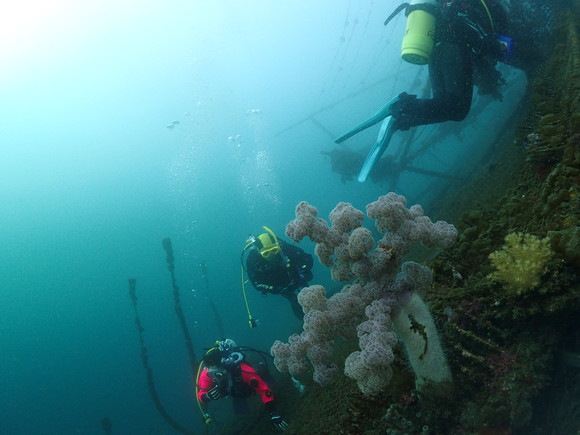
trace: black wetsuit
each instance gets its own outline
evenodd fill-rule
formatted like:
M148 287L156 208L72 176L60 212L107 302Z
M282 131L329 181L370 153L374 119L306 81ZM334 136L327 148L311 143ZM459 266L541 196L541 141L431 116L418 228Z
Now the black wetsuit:
M292 306L293 312L298 318L302 319L304 315L302 308L298 303L297 298L297 294L303 287L307 286L313 276L311 271L313 264L313 259L311 255L306 253L301 249L284 241L279 240L284 255L277 254L268 259L264 259L257 250L253 249L249 251L246 261L246 267L249 278L255 288L263 293L280 294L289 300Z
M396 121L396 129L405 130L415 126L442 122L451 120L460 121L464 119L470 110L475 76L480 93L488 93L500 98L499 89L501 77L495 66L501 55L501 47L492 29L489 17L480 0L456 0L442 2L441 12L437 18L435 44L429 66L429 71L432 89L432 99L419 99L412 95L402 94L401 101L393 105L393 115ZM507 20L504 9L493 0L485 0L492 17L495 33L505 33Z

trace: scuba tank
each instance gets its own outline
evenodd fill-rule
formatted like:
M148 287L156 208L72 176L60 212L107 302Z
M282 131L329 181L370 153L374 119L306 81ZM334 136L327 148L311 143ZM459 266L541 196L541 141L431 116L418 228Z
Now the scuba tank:
M413 64L424 65L429 62L434 46L436 19L439 7L435 0L412 0L406 9L407 20L405 34L402 42L401 51L401 55L402 59Z
M401 55L402 59L413 64L422 65L429 63L435 43L435 37L437 20L442 18L442 5L446 9L454 8L456 17L463 19L466 28L470 29L472 34L476 35L473 41L469 42L473 51L477 54L488 45L487 39L494 39L498 53L493 53L499 60L506 61L510 59L513 46L513 42L511 38L496 33L492 11L485 0L473 3L451 1L440 4L440 0L412 0L408 3L403 3L394 10L384 23L385 26L404 9L407 17L406 28L401 47ZM486 21L489 20L488 26L482 24L482 20ZM444 14L449 20L449 12Z

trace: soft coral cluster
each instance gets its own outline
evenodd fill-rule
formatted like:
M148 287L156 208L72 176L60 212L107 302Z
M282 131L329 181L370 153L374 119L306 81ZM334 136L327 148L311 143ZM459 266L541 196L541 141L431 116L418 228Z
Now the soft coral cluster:
M290 337L287 344L277 340L273 345L271 351L278 369L296 375L307 371L309 360L314 370L313 379L322 384L328 381L338 372L338 368L332 361L333 339L339 335L350 337L358 336L361 350L353 353L345 361L345 373L357 381L360 389L367 394L378 394L388 383L391 376L392 348L400 338L406 342L409 331L394 331L402 317L413 319L416 314L428 324L419 338L430 353L413 356L409 355L411 364L421 379L429 379L430 373L419 373L414 361L433 358L446 366L432 321L425 320L426 307L415 292L423 290L430 284L431 276L429 269L416 263L402 261L414 242L433 248L447 247L454 241L457 233L454 226L442 221L432 222L418 205L407 208L405 198L392 192L367 205L367 216L375 221L376 227L384 236L376 243L371 231L363 227L364 213L347 203L339 203L330 214L331 227L318 216L318 210L304 201L296 207L296 218L286 226L286 235L296 242L306 237L317 243L315 252L321 263L331 268L331 276L336 281L354 281L327 299L325 289L318 285L304 288L297 297L305 312L303 332ZM441 373L434 375L434 381L447 380ZM414 344L406 350L415 353L418 347Z

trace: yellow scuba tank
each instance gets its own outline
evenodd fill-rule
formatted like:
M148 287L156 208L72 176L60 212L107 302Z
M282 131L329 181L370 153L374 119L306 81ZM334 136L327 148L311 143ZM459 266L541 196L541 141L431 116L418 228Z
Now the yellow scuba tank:
M412 0L406 10L407 20L405 35L402 42L401 53L402 59L413 64L423 65L429 62L433 49L434 45L436 17L439 7L436 0Z

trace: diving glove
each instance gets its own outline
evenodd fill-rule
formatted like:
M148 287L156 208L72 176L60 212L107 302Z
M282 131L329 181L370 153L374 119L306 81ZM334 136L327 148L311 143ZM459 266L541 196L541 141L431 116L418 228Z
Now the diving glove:
M270 422L273 427L279 431L283 431L287 428L288 424L279 414L275 412L271 412L269 415Z
M205 397L209 400L217 400L223 397L224 396L223 391L221 387L216 385L208 391L205 395Z

